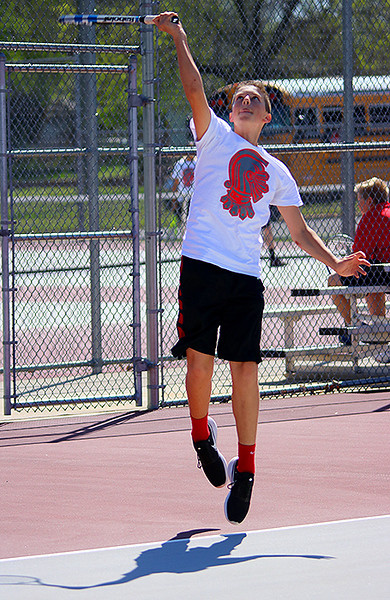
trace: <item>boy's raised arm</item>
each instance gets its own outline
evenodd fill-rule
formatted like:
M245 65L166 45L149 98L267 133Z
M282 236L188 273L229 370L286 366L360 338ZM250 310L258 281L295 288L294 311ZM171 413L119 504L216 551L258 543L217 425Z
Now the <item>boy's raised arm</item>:
M188 44L186 32L180 22L176 23L172 23L171 18L178 15L172 12L164 12L157 16L153 22L160 30L166 32L172 37L176 47L180 77L185 94L191 106L197 137L198 141L202 137L208 128L210 121L210 111L205 94L202 79L191 53Z

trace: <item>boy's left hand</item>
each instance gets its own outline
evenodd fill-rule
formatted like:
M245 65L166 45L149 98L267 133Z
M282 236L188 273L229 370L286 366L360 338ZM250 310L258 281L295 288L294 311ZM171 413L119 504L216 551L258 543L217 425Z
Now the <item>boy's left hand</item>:
M336 271L339 275L343 277L354 276L358 278L361 275L366 275L366 271L364 270L364 266L371 266L365 255L363 251L359 251L338 260L338 265Z

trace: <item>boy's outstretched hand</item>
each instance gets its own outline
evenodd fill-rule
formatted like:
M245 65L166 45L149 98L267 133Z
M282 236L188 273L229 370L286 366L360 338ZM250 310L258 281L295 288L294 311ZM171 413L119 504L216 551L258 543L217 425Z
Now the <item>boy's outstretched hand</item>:
M342 258L338 260L338 263L336 271L339 275L343 277L354 276L358 278L361 275L366 275L366 271L364 270L364 266L371 266L365 255L363 251L359 251L352 254Z

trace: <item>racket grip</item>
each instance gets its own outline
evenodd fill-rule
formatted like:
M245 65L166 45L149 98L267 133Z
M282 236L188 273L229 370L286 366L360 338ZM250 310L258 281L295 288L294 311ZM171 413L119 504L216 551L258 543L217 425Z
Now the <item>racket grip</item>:
M159 15L147 15L145 16L140 18L140 21L145 24L153 24L153 20ZM171 22L174 23L179 23L179 18L175 16L174 16L172 17L171 18Z

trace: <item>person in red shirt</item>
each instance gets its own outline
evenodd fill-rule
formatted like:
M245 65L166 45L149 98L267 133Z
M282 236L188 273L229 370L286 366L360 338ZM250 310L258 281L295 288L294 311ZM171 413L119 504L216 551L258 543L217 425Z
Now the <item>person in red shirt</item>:
M329 277L328 282L329 286L350 285L386 285L390 286L390 267L385 265L390 262L390 214L389 189L386 183L381 179L374 177L355 186L359 208L362 214L356 232L352 248L353 252L363 251L372 265L367 271L367 275L359 278L341 277L336 273ZM385 316L386 312L385 299L385 293L373 293L367 294L366 299L370 315ZM351 322L350 300L343 295L334 295L333 300L348 326ZM349 334L340 334L340 341L350 346L351 340Z

